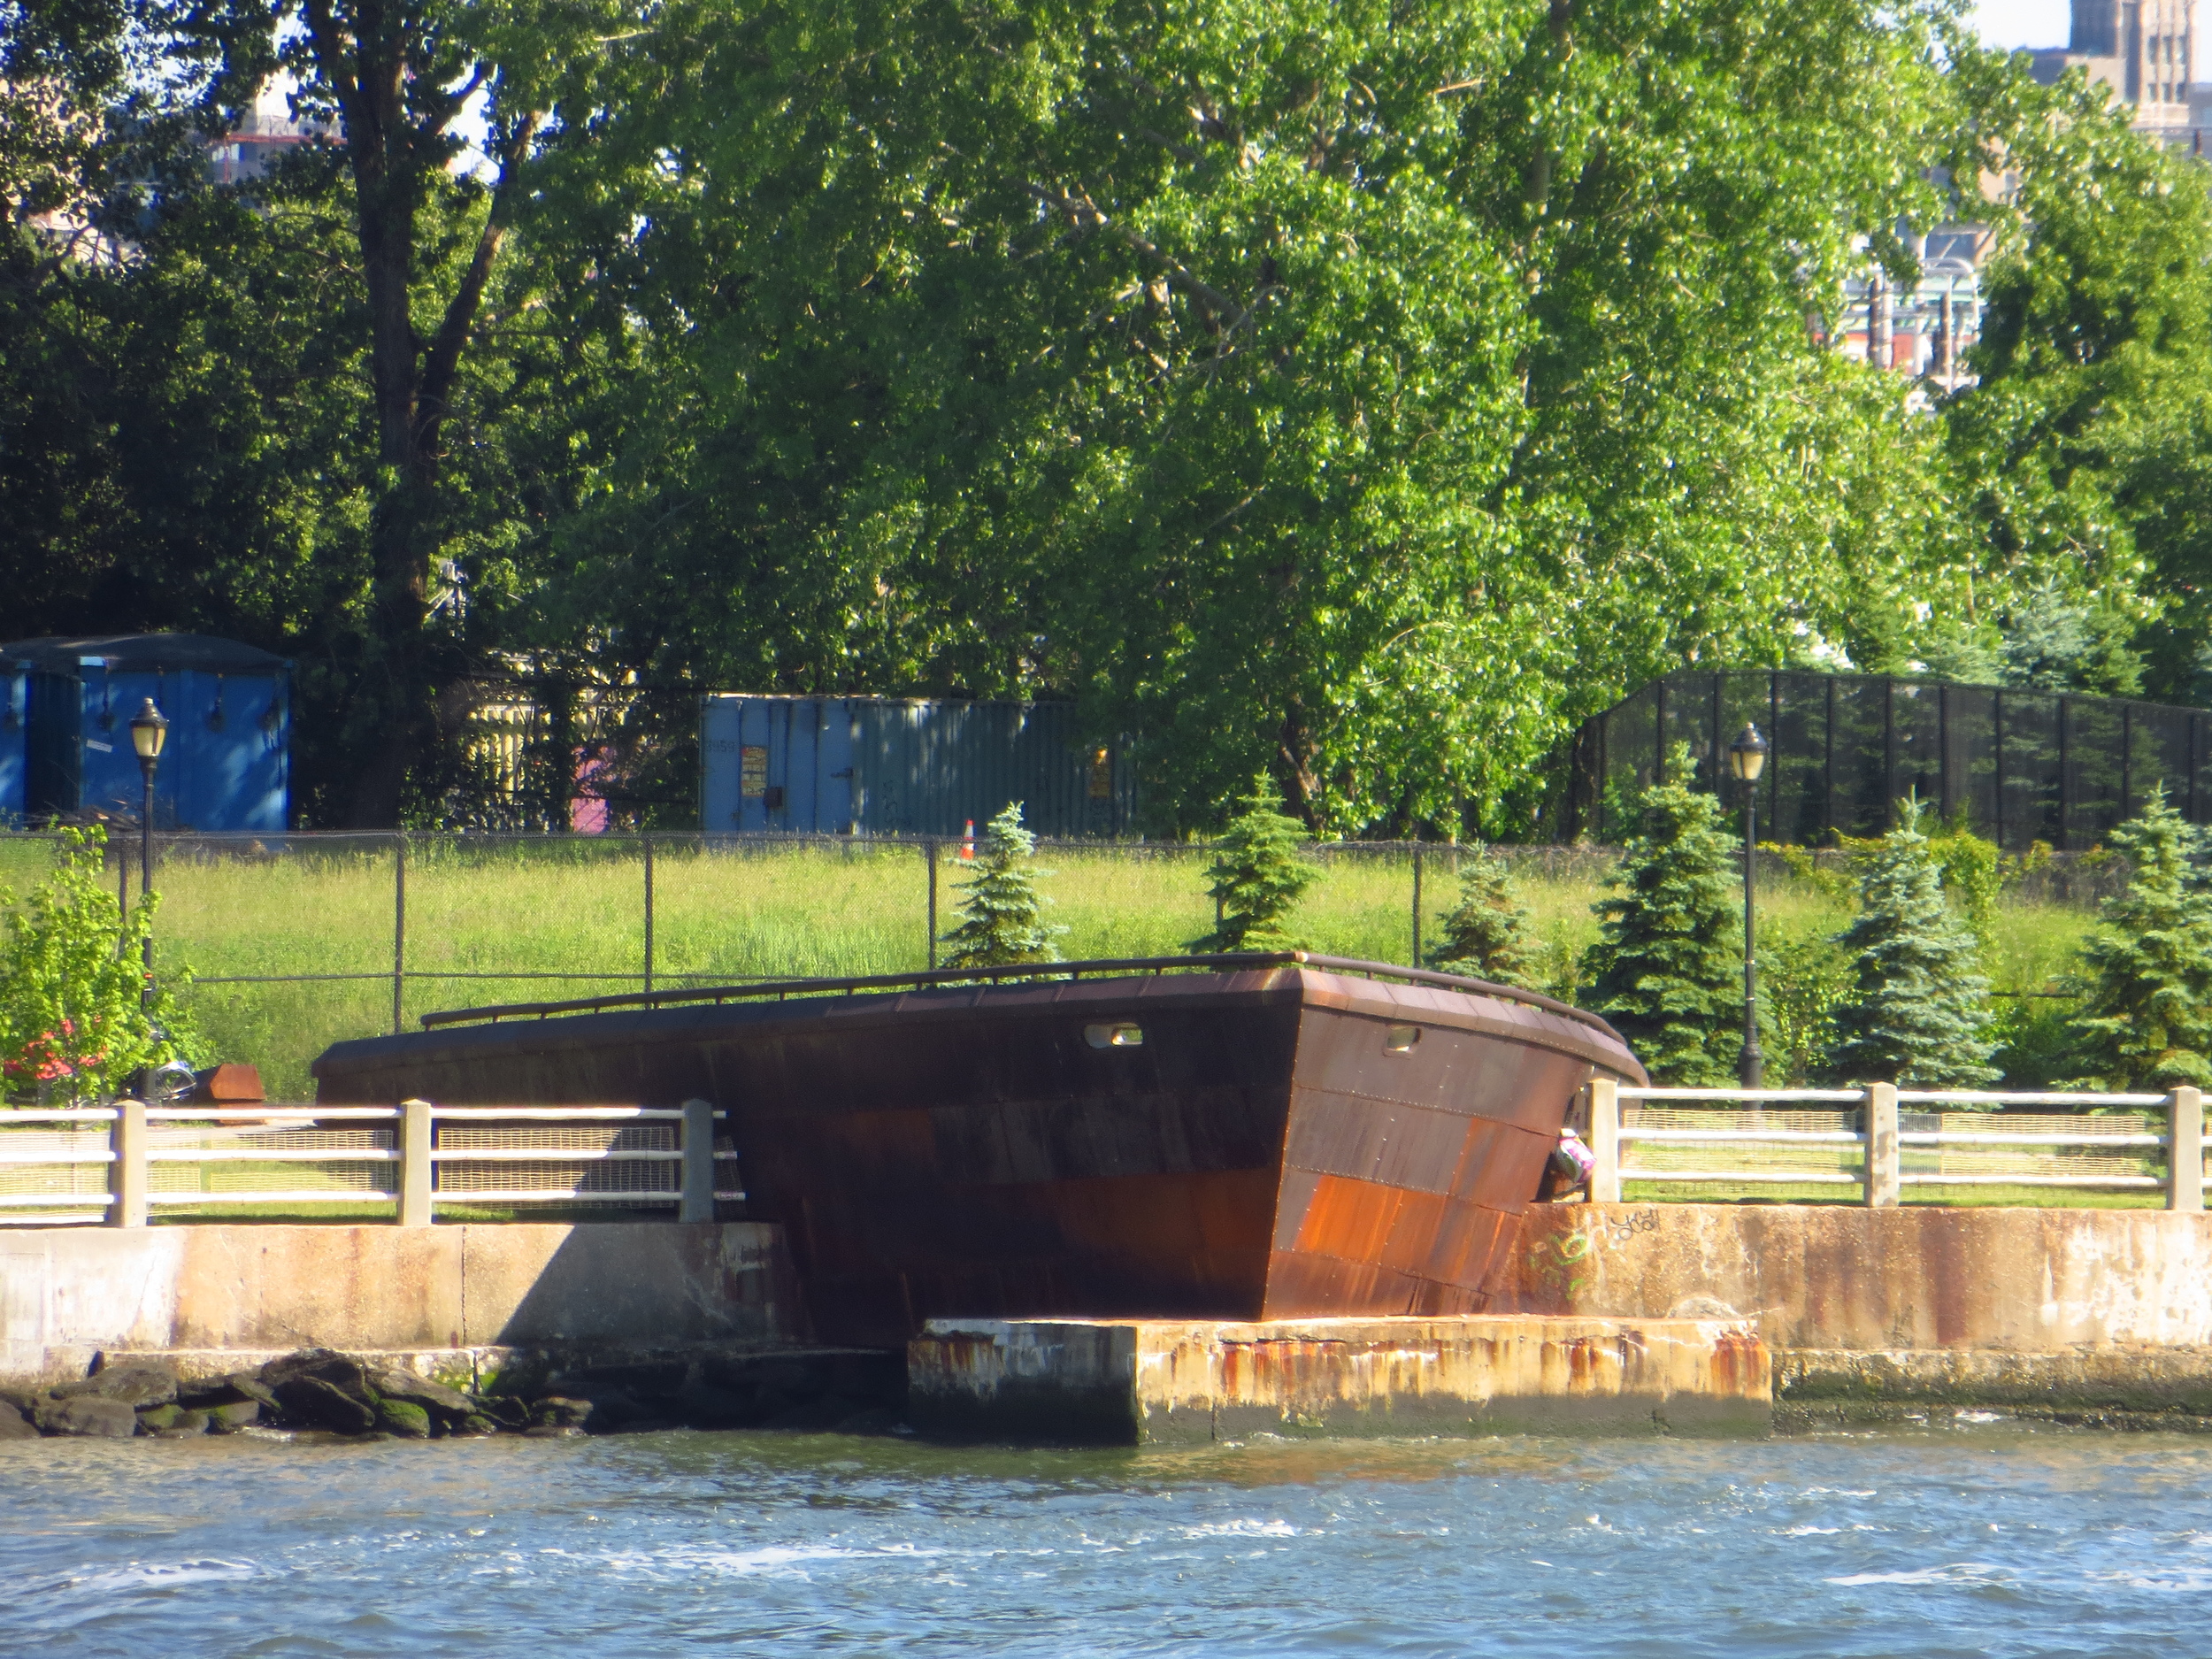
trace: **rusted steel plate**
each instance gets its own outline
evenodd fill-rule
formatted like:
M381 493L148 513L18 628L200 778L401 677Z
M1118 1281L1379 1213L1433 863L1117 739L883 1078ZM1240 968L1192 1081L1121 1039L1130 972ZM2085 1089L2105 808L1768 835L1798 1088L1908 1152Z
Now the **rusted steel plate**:
M446 1103L709 1098L727 1111L754 1216L787 1225L818 1332L827 1340L895 1344L931 1317L1141 1316L1236 1318L1461 1311L1483 1307L1507 1224L1530 1200L1569 1102L1595 1065L1637 1080L1641 1069L1601 1030L1559 1014L1429 985L1394 985L1286 966L1221 973L945 987L766 1002L613 1011L337 1045L317 1064L322 1102L384 1102L416 1094Z

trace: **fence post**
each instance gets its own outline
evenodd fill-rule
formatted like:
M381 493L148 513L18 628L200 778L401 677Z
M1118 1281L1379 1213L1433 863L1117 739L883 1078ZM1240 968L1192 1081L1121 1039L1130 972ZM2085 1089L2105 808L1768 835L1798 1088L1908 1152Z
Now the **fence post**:
M1867 1087L1865 1106L1866 1148L1863 1199L1866 1207L1897 1207L1901 1190L1900 1171L1899 1118L1896 1085L1889 1083L1875 1083Z
M938 920L939 839L932 835L926 839L925 846L927 887L927 968L933 972L938 965Z
M2203 1106L2201 1091L2194 1087L2181 1087L2171 1091L2168 1096L2169 1133L2169 1188L2167 1208L2172 1210L2195 1212L2203 1209Z
M1412 856L1412 900L1411 936L1412 952L1408 964L1418 967L1421 963L1423 864L1422 851L1417 843Z
M714 1202L715 1182L713 1109L710 1102L691 1098L682 1102L683 1120L681 1175L681 1192L678 1218L680 1223L711 1223L715 1217Z
M392 980L393 1035L402 1034L403 1028L403 990L405 930L405 881L406 869L404 833L398 833L396 838L395 922Z
M643 869L643 992L649 993L653 990L655 900L653 842L649 833L642 835Z
M432 1152L434 1132L433 1102L420 1099L409 1099L402 1103L401 1147L398 1225L410 1227L426 1227L434 1224Z
M118 1100L114 1104L117 1115L111 1125L111 1148L114 1156L110 1167L110 1192L113 1200L107 1211L107 1225L143 1229L148 1225L148 1128L145 1102L135 1100Z
M1588 1202L1594 1203L1620 1202L1619 1115L1617 1079L1596 1077L1589 1083L1589 1146L1594 1159L1588 1187Z

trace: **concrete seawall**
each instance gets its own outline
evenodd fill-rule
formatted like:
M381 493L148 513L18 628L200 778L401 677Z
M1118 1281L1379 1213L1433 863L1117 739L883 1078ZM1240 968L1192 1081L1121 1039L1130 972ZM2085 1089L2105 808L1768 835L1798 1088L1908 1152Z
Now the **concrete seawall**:
M1770 1356L1777 1422L1875 1419L1986 1407L2077 1420L2212 1427L2212 1216L2129 1210L1622 1204L1543 1206L1525 1217L1493 1316L1521 1316L1537 1345L1531 1371L1472 1323L1409 1372L1406 1321L1368 1321L1382 1348L1240 1327L1124 1321L1026 1321L1035 1328L1149 1331L1146 1376L1115 1409L1154 1413L1153 1436L1179 1437L1203 1415L1210 1432L1263 1408L1293 1427L1308 1417L1341 1432L1417 1429L1424 1413L1502 1425L1544 1388L1541 1325L1579 1321L1559 1351L1675 1320L1751 1333ZM804 1346L811 1340L781 1229L765 1223L690 1226L657 1223L449 1226L197 1225L143 1229L67 1228L0 1233L0 1384L47 1384L81 1377L97 1351L165 1351L211 1372L314 1345L416 1357L419 1367L528 1348L584 1355L705 1348L741 1352ZM1624 1374L1629 1414L1670 1422L1643 1392L1673 1397L1686 1386ZM1013 1377L1033 1354L975 1357ZM1606 1390L1586 1388L1581 1409L1602 1417ZM1365 1380L1394 1366L1404 1376L1378 1394ZM1492 1340L1480 1365L1451 1344ZM965 1329L958 1310L924 1310Z
M553 1346L573 1351L712 1344L733 1348L787 1346L805 1340L804 1320L780 1229L764 1225L523 1224L402 1228L390 1225L194 1225L143 1229L67 1228L0 1234L0 1384L53 1383L83 1376L95 1352L131 1349L198 1355L210 1371L308 1346L421 1356Z
M1502 1305L1517 1312L1586 1316L1752 1318L1775 1357L1777 1420L1880 1419L1963 1407L1993 1407L2073 1419L2206 1418L2212 1426L2212 1216L2152 1210L1623 1204L1542 1206L1525 1216Z

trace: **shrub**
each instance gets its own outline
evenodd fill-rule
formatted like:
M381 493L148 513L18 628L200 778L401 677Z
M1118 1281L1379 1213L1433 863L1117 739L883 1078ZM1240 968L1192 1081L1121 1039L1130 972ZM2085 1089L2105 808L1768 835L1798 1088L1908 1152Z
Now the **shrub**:
M1430 954L1431 967L1508 985L1534 988L1537 976L1528 930L1529 918L1503 864L1478 844L1461 858L1458 902L1442 919L1443 939Z
M1020 803L1010 803L987 826L971 875L955 887L963 895L961 923L942 939L952 949L946 959L948 968L986 967L1058 960L1053 940L1065 930L1044 925L1042 909L1050 902L1037 892L1036 878L1048 873L1032 865L1035 838L1024 827Z
M2081 1087L2122 1090L2212 1085L2212 902L2198 867L2206 848L2205 834L2167 803L2162 788L2139 814L2112 833L2113 850L2127 858L2132 872L2125 891L2104 902L2100 914L2105 930L2085 941L2080 953L2085 971L2073 987L2082 1000L2070 1026L2077 1042Z
M142 954L158 902L157 894L145 894L126 915L103 876L105 829L65 830L61 865L19 903L13 893L0 889L0 907L7 910L5 950L0 954L0 1092L40 1099L107 1099L127 1090L142 1068L185 1057L191 1040L173 995L189 979L186 969L166 975L151 1001L146 1000Z
M2004 887L2016 877L2017 861L2004 858L1994 842L1973 833L1963 811L1928 839L1929 849L1938 869L1943 888L1965 919L1980 947L1986 949L1992 941L1997 901Z
M1760 949L1758 979L1762 1044L1767 1083L1779 1087L1804 1087L1816 1072L1833 1038L1833 1012L1850 997L1853 986L1852 961L1831 936L1816 935L1773 941Z
M1985 1087L1999 1075L1986 1062L1994 1045L1989 1038L1988 981L1980 973L1976 940L1946 902L1939 864L1920 825L1922 810L1917 801L1901 802L1901 823L1859 857L1862 912L1836 941L1852 959L1852 994L1833 1011L1834 1033L1824 1067L1833 1079L1848 1082L1886 1081L1934 1088Z
M2080 1066L2078 1039L2071 1028L2072 1005L2055 999L2038 997L2013 997L1999 1000L1989 1031L1996 1045L1990 1060L2001 1072L2003 1087L2028 1093L2059 1088Z
M1639 834L1630 840L1608 885L1622 890L1591 907L1601 918L1601 940L1591 954L1590 1003L1617 1027L1656 1080L1684 1087L1724 1086L1733 1081L1742 1023L1740 894L1732 879L1737 843L1719 828L1720 803L1678 783L1648 788L1640 799Z
M1192 950L1204 953L1303 949L1305 946L1284 927L1284 918L1318 873L1299 853L1302 826L1278 810L1276 793L1263 773L1242 799L1243 810L1231 822L1207 871L1211 879L1208 892L1217 902L1220 919L1213 932L1190 943Z

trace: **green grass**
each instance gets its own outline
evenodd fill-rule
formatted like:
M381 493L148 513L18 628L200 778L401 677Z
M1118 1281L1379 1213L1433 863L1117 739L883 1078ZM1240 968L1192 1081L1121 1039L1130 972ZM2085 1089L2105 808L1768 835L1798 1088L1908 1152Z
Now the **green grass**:
M309 1062L332 1041L391 1031L395 858L388 844L366 840L252 857L167 858L159 873L158 962L211 976L357 974L380 977L310 983L193 986L186 1000L209 1056L256 1063L274 1098L311 1098ZM406 867L406 968L403 1017L408 1029L429 1010L618 993L639 987L644 964L642 862L634 841L575 838L524 843L421 841L411 845ZM926 864L917 848L857 841L846 846L657 847L655 863L656 980L881 973L917 970L928 963ZM1178 953L1212 926L1202 849L1101 847L1041 850L1062 953L1071 959ZM1321 856L1322 876L1294 914L1293 925L1317 952L1401 963L1411 956L1411 858L1407 853L1347 849ZM1601 862L1571 857L1553 869L1525 863L1521 881L1548 976L1571 995L1574 961L1596 940ZM2008 902L1999 910L1987 968L2000 990L2042 989L2063 972L2091 918L2085 910L2052 903ZM1836 932L1848 918L1846 905L1813 884L1763 873L1759 917L1763 953ZM1454 854L1440 849L1424 856L1423 939L1432 945L1455 897ZM48 843L0 834L0 885L21 892L52 864ZM963 867L947 848L939 865L938 931L954 925Z
M2167 1199L2162 1190L1968 1184L1957 1186L1908 1186L1901 1191L1901 1206L2164 1210ZM1687 1183L1624 1181L1622 1189L1623 1202L1859 1206L1858 1188L1835 1186L1815 1196L1805 1190L1777 1187L1772 1195L1747 1197L1740 1191L1746 1182L1716 1183L1710 1187Z
M150 1213L150 1225L159 1225L192 1222L265 1223L389 1224L396 1220L396 1201L381 1203L296 1202L236 1203L204 1207L158 1207ZM436 1224L573 1223L626 1222L642 1219L666 1220L674 1213L668 1207L628 1209L603 1205L534 1204L526 1206L440 1205L434 1211Z

